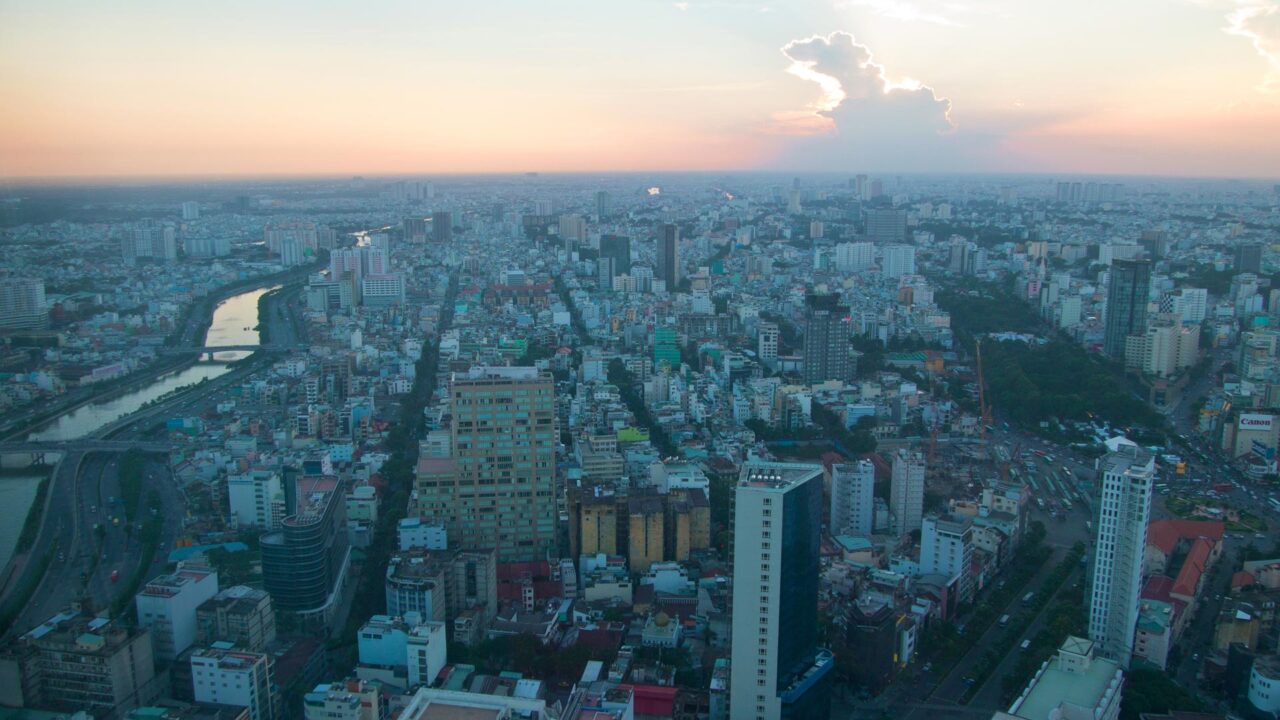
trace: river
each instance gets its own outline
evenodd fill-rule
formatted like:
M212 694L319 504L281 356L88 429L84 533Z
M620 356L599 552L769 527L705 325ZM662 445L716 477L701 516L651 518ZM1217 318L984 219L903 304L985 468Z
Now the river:
M217 377L229 371L229 362L246 357L251 353L245 351L215 353L213 361L203 361L158 377L145 387L97 404L87 404L58 417L42 428L29 434L28 440L69 440L84 436L123 416L136 411L143 405L181 387ZM262 288L236 295L222 302L215 308L205 340L205 345L254 345L260 342L259 332L255 329L258 322L258 305L260 297L275 288ZM37 480L31 478L9 476L0 478L0 537L0 569L7 565L36 491ZM15 460L27 456L8 456Z

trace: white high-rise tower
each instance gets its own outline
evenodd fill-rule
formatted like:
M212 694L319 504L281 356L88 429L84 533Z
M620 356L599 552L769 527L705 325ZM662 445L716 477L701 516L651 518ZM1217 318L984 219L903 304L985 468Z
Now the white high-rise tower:
M1135 626L1138 618L1143 564L1154 474L1154 456L1136 446L1126 445L1100 459L1098 465L1100 480L1094 521L1096 535L1092 554L1088 633L1097 646L1100 654L1116 661L1127 669L1132 654Z

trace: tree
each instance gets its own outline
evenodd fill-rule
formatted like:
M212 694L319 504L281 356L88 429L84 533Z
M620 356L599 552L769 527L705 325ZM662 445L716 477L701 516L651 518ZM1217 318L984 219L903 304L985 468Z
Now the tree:
M1203 710L1203 705L1193 696L1176 683L1164 673L1156 670L1134 670L1127 675L1122 693L1120 719L1125 720L1139 720L1143 713L1167 713L1174 710L1195 712Z

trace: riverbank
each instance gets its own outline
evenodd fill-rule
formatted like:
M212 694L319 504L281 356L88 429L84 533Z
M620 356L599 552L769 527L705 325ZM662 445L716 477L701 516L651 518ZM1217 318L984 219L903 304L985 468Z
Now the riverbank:
M188 370L200 360L200 355L185 356L163 356L143 368L123 377L93 385L85 396L54 402L54 406L22 419L0 430L0 440L20 439L30 434L42 431L61 417L90 405L100 405L141 390L162 378ZM284 271L242 280L221 287L204 297L198 298L190 305L166 343L168 347L191 343L197 338L206 338L212 326L214 315L220 305L235 297L277 285L288 286L324 266L324 262L319 260L314 263Z

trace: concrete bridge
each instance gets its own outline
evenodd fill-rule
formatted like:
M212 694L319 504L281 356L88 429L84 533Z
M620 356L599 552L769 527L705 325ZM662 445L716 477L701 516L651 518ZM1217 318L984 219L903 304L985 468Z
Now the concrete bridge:
M163 347L157 348L157 355L188 355L197 354L201 355L222 352L241 351L252 352L260 350L270 352L284 352L293 349L286 346L270 344L264 345L249 345L181 346L177 347Z
M30 454L37 455L58 452L122 452L132 449L136 449L146 452L167 452L177 447L174 443L154 441L105 440L88 438L60 441L8 441L0 442L0 454Z

